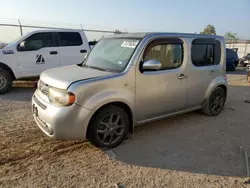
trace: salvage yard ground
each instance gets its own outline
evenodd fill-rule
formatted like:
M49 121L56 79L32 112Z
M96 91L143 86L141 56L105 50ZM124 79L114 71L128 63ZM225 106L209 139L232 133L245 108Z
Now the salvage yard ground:
M113 149L114 159L107 157L106 152L93 146L89 142L77 141L55 141L45 136L36 125L31 114L31 97L35 89L32 84L26 83L25 87L17 82L11 93L0 96L0 187L74 187L115 187L115 184L120 182L126 187L198 187L248 187L245 169L244 159L240 150L240 146L250 151L250 104L244 101L250 99L250 84L246 82L246 75L244 70L238 69L235 73L228 73L229 88L228 99L224 111L218 116L213 118L202 115L198 112L194 112L145 125L137 128L132 136L121 145Z

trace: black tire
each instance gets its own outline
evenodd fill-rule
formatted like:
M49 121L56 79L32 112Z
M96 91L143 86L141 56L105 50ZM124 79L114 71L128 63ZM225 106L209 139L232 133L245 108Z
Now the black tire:
M1 68L0 69L0 94L4 94L10 91L12 87L12 82L13 82L11 74L6 70Z
M209 116L216 116L220 114L223 109L223 108L225 104L226 99L226 95L224 89L220 87L217 87L212 93L207 102L205 107L202 109L202 113ZM216 103L217 99L215 99L219 94L220 98L218 99L218 104L217 101ZM217 105L218 105L218 109L217 107L214 106ZM213 108L215 107L215 109Z
M127 113L121 108L117 106L113 105L109 105L105 107L104 107L93 116L90 122L87 133L87 139L94 145L98 147L105 148L112 148L117 146L122 143L122 142L127 135L129 130L129 118ZM112 141L111 140L115 137L117 136L116 140ZM112 123L117 124L117 126L113 125L114 124ZM115 119L115 123L113 120ZM107 118L110 117L110 119Z

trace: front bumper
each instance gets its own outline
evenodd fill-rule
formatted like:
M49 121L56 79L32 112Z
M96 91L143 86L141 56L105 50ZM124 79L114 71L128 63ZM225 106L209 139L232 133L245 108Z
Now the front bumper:
M82 140L86 138L87 127L90 119L92 115L92 111L89 110L79 105L75 104L65 107L59 107L51 104L46 96L37 89L32 98L32 108L33 116L37 124L42 131L47 135L51 137L56 139L71 140Z

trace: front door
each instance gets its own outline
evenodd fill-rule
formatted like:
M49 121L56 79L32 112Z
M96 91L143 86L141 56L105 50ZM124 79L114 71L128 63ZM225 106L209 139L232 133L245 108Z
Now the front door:
M150 43L145 50L144 53L142 62L152 59L160 61L162 65L161 69L156 71L137 71L136 76L136 110L137 120L139 123L145 121L178 111L184 109L186 105L186 101L187 93L185 71L186 62L184 60L183 42L179 39L159 39L161 40L156 40Z
M62 66L61 65L60 58L60 53L55 40L53 36L54 36L52 32L45 32L41 33L36 33L30 36L20 43L17 47L17 54L18 64L23 77L35 76L39 76L43 70Z

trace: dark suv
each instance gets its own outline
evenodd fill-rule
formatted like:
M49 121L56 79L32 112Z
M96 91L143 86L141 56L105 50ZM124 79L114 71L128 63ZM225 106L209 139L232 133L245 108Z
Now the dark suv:
M239 64L239 60L237 52L231 49L228 49L227 47L226 52L226 70L229 71L234 71L238 65Z

